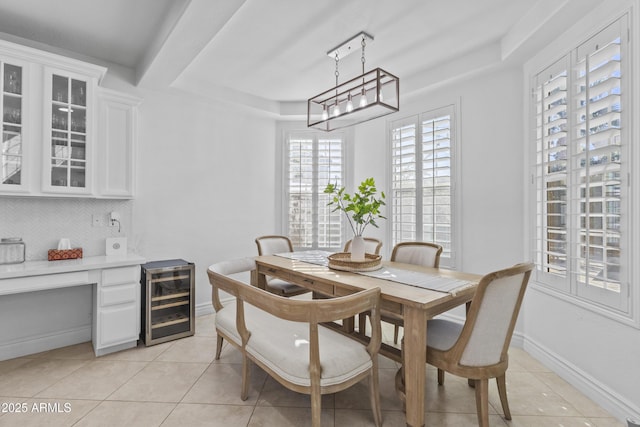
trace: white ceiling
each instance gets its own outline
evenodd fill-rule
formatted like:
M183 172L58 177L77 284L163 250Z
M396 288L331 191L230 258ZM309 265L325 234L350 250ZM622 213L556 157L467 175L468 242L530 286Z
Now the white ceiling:
M225 98L278 114L288 104L300 103L335 84L335 62L325 54L362 30L375 38L366 46L366 69L380 67L400 77L402 94L409 94L439 81L466 75L508 61L518 64L555 37L599 0L322 0L19 0L0 0L0 32L46 45L135 69L137 84L144 86L172 87L199 95ZM340 78L349 79L361 73L360 50L339 62Z

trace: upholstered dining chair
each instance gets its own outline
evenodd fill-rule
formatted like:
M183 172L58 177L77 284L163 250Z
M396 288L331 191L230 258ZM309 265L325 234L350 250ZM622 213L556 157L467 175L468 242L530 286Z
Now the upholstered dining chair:
M443 250L442 246L434 243L426 242L402 242L395 245L392 251L390 261L424 266L438 268L441 254ZM394 314L382 312L381 317L382 321L393 324L394 326L394 343L398 343L399 329L403 324L402 318ZM362 315L359 320L361 327L366 324Z
M391 256L391 261L437 268L439 267L440 257L443 250L442 246L434 243L426 242L401 242L394 246Z
M461 324L443 319L432 319L427 322L427 363L438 368L438 384L443 385L445 371L468 379L474 383L479 427L488 427L488 379L496 378L498 391L505 418L511 420L510 410L508 405L505 376L508 365L508 350L517 318L533 266L533 264L525 263L485 275L480 282L468 309L465 323Z
M281 253L293 252L293 246L291 241L287 236L273 235L268 235L256 238L255 241L257 245L258 255L271 255ZM309 292L309 289L272 277L267 277L267 290L278 295L289 297Z
M365 253L375 254L376 255L380 254L380 251L383 244L379 239L374 238L364 237L365 247ZM352 240L348 240L345 244L343 252L347 252L347 253L351 251L351 246Z

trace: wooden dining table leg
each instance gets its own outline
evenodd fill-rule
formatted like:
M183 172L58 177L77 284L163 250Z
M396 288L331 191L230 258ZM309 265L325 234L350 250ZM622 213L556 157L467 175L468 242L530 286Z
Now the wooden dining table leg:
M404 323L405 327L404 338L403 364L405 372L404 385L405 383L406 409L406 421L408 426L415 427L421 427L425 425L424 417L425 409L425 396L426 352L427 316L425 310L417 308L405 306L404 311Z
M252 270L251 273L250 279L250 283L254 286L256 286L261 289L266 290L266 288L267 280L265 275L260 273L259 274L257 270Z

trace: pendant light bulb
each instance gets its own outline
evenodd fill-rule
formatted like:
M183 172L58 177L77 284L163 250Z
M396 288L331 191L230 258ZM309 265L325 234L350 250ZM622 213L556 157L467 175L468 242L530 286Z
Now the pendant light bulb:
M366 91L363 89L361 94L359 106L362 108L366 107L367 105Z
M349 93L348 97L348 101L346 106L346 110L348 113L352 112L354 107L353 105L351 93L350 95Z
M324 105L323 108L322 116L322 120L327 120L328 118L328 113L326 105Z
M334 107L333 112L334 117L337 116L339 116L341 113L339 105L337 101Z

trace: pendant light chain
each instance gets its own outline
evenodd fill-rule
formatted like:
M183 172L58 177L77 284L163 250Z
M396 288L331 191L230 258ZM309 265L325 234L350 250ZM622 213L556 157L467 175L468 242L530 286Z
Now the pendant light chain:
M335 71L336 83L336 87L338 86L339 68L338 70L339 62L339 56L338 51L336 51L335 58L335 64L336 66Z
M365 37L363 34L361 43L362 49L362 54L361 58L362 66L362 74L365 74L365 48L366 46Z

